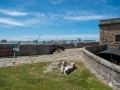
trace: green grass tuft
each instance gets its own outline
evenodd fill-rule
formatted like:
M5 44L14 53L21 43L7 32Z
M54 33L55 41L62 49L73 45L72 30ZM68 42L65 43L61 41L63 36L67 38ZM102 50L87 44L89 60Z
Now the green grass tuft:
M98 79L94 76L96 75L91 74L89 70L85 68L83 64L80 62L76 62L77 69L73 72L71 74L67 75L60 74L60 70L58 69L52 71L54 72L47 73L43 73L43 70L47 69L45 68L51 63L47 63L43 62L45 63L41 63L26 65L22 65L11 67L6 67L0 68L0 90L113 90L110 87L103 83Z

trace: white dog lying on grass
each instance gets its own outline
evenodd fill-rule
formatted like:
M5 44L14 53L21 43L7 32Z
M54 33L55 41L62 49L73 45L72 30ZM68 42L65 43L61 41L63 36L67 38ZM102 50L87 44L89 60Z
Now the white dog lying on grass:
M61 73L64 74L70 74L73 70L74 72L75 67L75 63L73 62L71 63L67 61L63 61L61 67Z

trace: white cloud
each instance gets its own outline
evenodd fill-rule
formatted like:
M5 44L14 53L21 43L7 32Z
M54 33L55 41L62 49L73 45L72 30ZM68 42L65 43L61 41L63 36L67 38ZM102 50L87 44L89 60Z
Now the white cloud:
M92 20L97 20L105 18L107 16L97 15L89 15L91 16L87 15L82 15L84 16L67 16L63 17L67 20L77 21L81 21Z
M49 17L44 16L46 17L42 16L33 16L33 15L29 17L24 19L22 18L13 18L15 19L5 17L5 18L0 17L0 22L2 27L7 27L8 25L8 27L12 26L16 26L27 27L34 27L32 28L41 27L43 25L48 25L51 20L50 21Z
M22 12L21 12L9 10L0 9L0 13L1 13L12 16L26 16L27 14L28 13Z
M30 14L31 18L29 18L23 21L23 23L24 23L29 26L32 27L30 26L35 27L40 27L44 25L54 25L58 24L59 21L63 21L64 20L60 18L63 17L63 16L58 13L50 13L52 12L47 13L35 12L29 12L29 16ZM57 22L57 23L56 24L56 22Z
M28 19L21 22L23 24L28 27L35 27L40 26L42 22L38 19L36 18L32 19Z
M69 11L63 12L65 11L60 11L59 13L47 12L49 13L34 12L30 12L22 13L18 12L15 14L12 15L26 15L29 17L18 17L13 19L15 20L6 18L0 18L0 23L7 24L5 25L19 26L23 26L36 28L36 27L38 28L42 26L49 25L56 25L70 21L82 21L93 20L97 20L105 18L107 16L101 15L92 15L92 14L85 11L81 11L78 10L74 11ZM10 13L11 12L7 11L0 9L0 12L3 11L7 12L5 13L9 12L10 15Z
M11 19L5 18L0 18L0 23L7 25L5 24L9 25L16 26L25 26L23 23L19 22L16 21Z

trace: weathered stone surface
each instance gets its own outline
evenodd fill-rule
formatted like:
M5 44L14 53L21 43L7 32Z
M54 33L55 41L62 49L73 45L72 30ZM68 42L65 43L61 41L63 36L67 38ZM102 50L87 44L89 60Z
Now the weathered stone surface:
M47 68L44 72L43 70L44 73L50 72L59 67L60 66L60 62L58 61L54 61L56 62L51 63Z
M66 49L66 50L61 52L61 53L56 54L44 55L30 56L19 56L16 58L0 58L0 67L7 67L5 66L9 64L9 66L12 65L11 66L23 64L30 64L34 63L47 62L51 62L63 60L62 61L64 60L69 61L73 60L71 61L76 60L83 60L83 57L81 52L82 52L81 48L76 48L74 49ZM10 64L8 63L13 63L11 64Z

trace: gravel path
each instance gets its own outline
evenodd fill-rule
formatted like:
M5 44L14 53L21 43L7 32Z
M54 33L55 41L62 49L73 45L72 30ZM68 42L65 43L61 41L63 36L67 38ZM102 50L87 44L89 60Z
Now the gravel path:
M75 49L67 49L64 51L52 54L47 55L43 55L29 56L20 56L16 58L0 58L0 67L11 66L13 66L21 64L29 64L43 62L50 62L60 60L82 60L83 58L82 53L82 49L81 48L77 48Z

